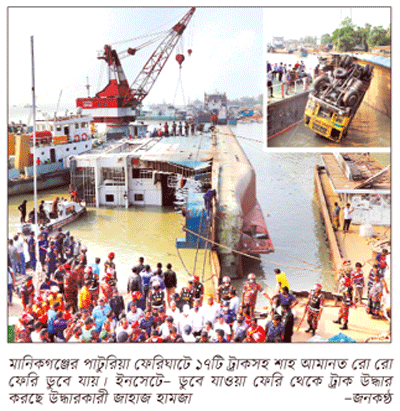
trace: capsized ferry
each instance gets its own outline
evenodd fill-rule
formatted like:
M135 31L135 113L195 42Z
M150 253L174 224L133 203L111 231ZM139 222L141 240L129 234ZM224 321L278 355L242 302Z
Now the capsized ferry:
M130 140L124 139L103 149L95 149L88 153L69 157L68 162L71 172L71 184L88 206L97 207L165 206L176 207L178 202L186 220L187 236L177 242L177 248L196 248L200 242L196 233L202 233L201 228L209 225L210 220L203 196L210 188L216 191L217 207L213 215L215 240L224 246L217 249L221 260L221 271L240 275L241 255L255 255L273 252L274 248L266 226L262 210L256 198L256 178L254 170L235 137L227 126L217 126L210 132L203 132L188 136L156 137ZM197 187L185 198L181 198L182 189L190 186Z

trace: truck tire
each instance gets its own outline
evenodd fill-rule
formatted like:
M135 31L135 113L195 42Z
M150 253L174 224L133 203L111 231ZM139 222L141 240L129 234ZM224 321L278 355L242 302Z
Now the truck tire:
M349 107L350 107L354 106L357 102L359 98L359 95L357 91L355 90L350 90L344 95L343 100L343 104Z
M345 78L348 74L348 71L344 68L336 68L333 74L336 79L341 79Z
M324 75L317 77L317 78L314 82L314 89L318 92L326 90L330 84L330 80L328 76L329 75Z

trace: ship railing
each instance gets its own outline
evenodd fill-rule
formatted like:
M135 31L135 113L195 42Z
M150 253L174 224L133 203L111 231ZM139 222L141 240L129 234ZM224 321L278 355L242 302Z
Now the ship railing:
M305 77L300 79L296 79L289 82L284 82L277 84L272 85L273 96L278 99L287 97L305 92L309 89L309 77ZM271 87L268 87L267 90L268 96L270 95L270 91Z

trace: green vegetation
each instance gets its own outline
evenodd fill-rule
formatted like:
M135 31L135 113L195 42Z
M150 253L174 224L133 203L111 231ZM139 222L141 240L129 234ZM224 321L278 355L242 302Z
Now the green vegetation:
M336 48L337 51L341 52L345 52L358 49L359 50L366 51L376 46L385 46L391 44L391 34L390 27L385 30L382 26L372 27L369 23L362 27L355 26L352 22L351 19L347 17L341 23L340 27L333 32L331 37L332 43Z
M320 46L324 46L331 44L335 47L337 52L346 52L354 50L368 51L376 46L386 46L391 44L391 31L389 26L386 30L383 26L371 26L370 24L366 23L364 27L359 27L353 24L351 18L347 17L342 20L339 28L338 28L331 34L327 33L321 36L320 41ZM297 40L287 40L288 43L308 44L317 46L318 42L318 38L315 36L306 36Z

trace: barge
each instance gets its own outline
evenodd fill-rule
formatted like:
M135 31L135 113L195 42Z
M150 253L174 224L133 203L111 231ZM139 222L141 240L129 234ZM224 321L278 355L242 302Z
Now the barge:
M334 268L338 273L342 265L343 259L348 259L354 262L359 261L372 265L374 256L384 248L390 250L391 246L391 178L390 167L384 167L371 155L364 153L323 153L322 157L323 165L316 167L314 177L317 198L324 222ZM348 234L341 230L343 219L341 211L340 225L339 230L334 232L332 218L335 201L342 209L348 202L353 210L350 230Z

